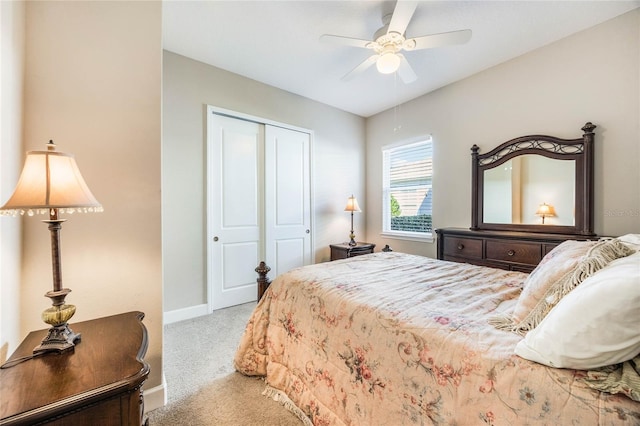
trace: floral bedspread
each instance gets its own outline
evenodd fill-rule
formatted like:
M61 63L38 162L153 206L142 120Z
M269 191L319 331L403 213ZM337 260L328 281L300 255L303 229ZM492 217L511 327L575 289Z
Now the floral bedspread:
M624 396L604 393L591 389L581 381L587 372L546 367L518 357L512 351L521 337L489 326L487 320L520 294L525 274L434 260L423 257L392 252L373 254L296 269L275 279L257 306L249 321L234 360L236 369L244 374L265 376L270 394L283 401L307 424L322 425L607 425L640 424L640 404Z

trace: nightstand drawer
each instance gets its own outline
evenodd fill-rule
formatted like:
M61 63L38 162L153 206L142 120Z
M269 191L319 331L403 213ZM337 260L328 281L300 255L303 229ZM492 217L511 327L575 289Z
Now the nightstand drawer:
M515 242L496 240L486 240L486 259L491 260L505 261L524 264L537 265L540 261L542 257L542 250L541 245L537 243Z
M330 245L331 255L331 261L335 260L348 258L361 255L369 254L374 252L375 244L373 244L362 242L358 242L355 246L351 246L346 243L340 244L334 244Z
M349 257L351 257L368 254L373 253L373 249L371 248L352 248L349 253Z
M444 243L444 254L451 256L462 256L472 258L482 258L482 247L483 241L479 239L467 238L460 238L452 237L446 239Z

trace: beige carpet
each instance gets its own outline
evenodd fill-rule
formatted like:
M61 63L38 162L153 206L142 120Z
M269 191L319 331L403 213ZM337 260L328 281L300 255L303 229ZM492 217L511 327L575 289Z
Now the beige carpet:
M215 311L211 314L164 326L163 360L168 402L166 406L147 413L151 426L178 426L182 425L197 426L215 425L224 426L289 426L299 426L303 423L279 403L261 394L266 385L262 379L243 376L233 368L233 359L238 343L256 303L249 303Z
M239 373L234 372L202 388L197 392L183 399L151 413L150 420L150 426L175 425L239 425L290 426L299 426L303 423L279 403L262 395L265 385L264 381L258 378L247 377Z

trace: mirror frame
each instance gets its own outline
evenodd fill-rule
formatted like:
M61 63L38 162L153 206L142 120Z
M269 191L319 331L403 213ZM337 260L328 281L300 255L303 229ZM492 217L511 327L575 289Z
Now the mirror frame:
M503 143L485 154L479 154L479 147L474 144L472 148L472 219L471 230L491 230L537 232L551 234L565 234L593 236L594 184L594 153L593 146L595 125L588 121L582 128L583 136L577 139L563 139L551 136L541 135L534 135L519 137ZM483 219L484 171L496 167L513 158L524 154L535 154L559 160L575 160L575 218L573 226L558 225L514 224L486 223Z

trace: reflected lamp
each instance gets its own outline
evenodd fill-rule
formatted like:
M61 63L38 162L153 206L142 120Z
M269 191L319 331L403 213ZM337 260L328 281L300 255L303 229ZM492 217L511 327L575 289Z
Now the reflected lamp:
M556 215L555 210L553 206L545 203L542 203L537 210L535 214L535 215L540 216L541 216L542 220L542 224L546 223L545 222L545 217L555 217Z

